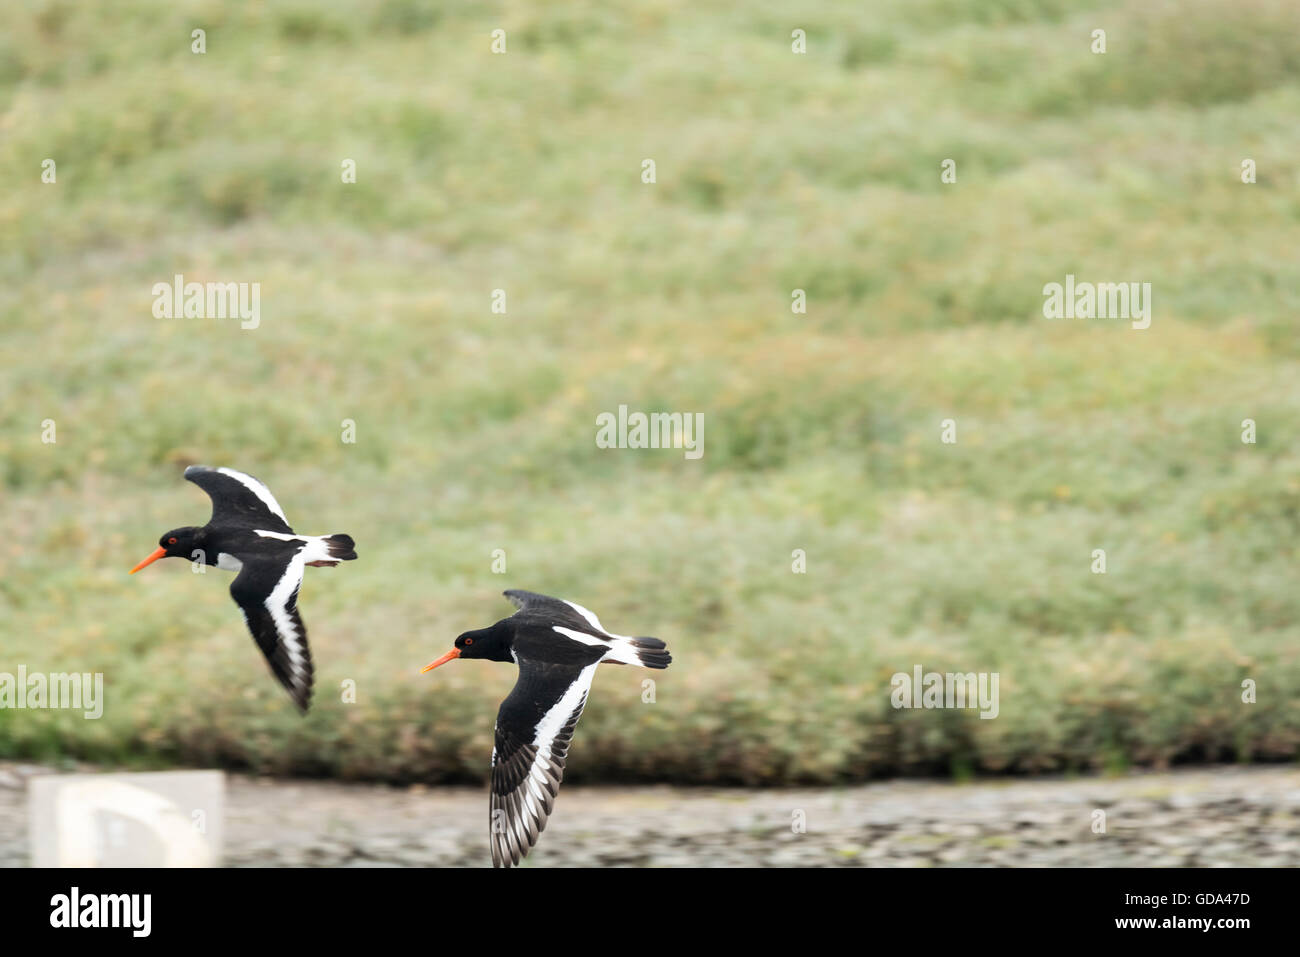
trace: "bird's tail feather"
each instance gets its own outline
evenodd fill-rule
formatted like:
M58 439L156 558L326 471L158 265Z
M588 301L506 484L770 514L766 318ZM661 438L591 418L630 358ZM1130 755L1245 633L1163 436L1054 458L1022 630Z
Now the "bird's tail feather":
M351 536L342 533L338 533L323 537L328 549L330 558L344 561L357 559L357 554L355 550L355 543Z
M662 640L651 637L630 637L616 639L604 660L612 663L631 664L653 669L666 669L671 662L671 656Z

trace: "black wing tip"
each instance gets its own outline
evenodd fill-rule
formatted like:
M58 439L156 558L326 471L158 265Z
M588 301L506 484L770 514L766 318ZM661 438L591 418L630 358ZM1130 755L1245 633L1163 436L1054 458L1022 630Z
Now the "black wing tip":
M277 674L277 678L281 683L300 715L305 717L309 711L314 692L314 668L306 677L306 684L296 686Z
M284 675L275 672L275 667L272 663L272 672L290 698L300 715L306 716L309 711L314 691L314 682L311 675L308 676L306 685L295 685L290 683L291 679Z
M513 866L518 866L527 855L529 849L524 849L521 854L512 846L507 850L499 850L497 835L491 835L493 868L509 869Z
M514 841L503 835L490 834L490 843L492 851L493 868L509 869L513 866L517 867L528 855L535 844L531 844L525 847L518 847ZM545 825L544 819L538 828L539 836Z
M240 476L249 478L260 484L265 485L256 475L228 466L190 465L185 470L183 474L184 478L193 481L197 478L204 475L217 475L238 481Z
M509 589L502 592L502 595L518 608L522 609L534 599L543 599L547 597L540 594L525 590L519 589Z

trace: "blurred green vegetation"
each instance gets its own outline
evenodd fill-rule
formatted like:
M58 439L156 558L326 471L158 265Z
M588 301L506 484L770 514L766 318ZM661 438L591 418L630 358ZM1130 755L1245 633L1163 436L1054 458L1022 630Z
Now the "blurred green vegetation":
M840 782L885 774L1064 770L1293 757L1300 734L1300 328L1300 126L1300 9L1280 0L1189 1L942 0L730 4L651 0L630 11L586 0L561 5L378 0L345 11L312 3L18 2L0 35L0 671L104 671L108 703L99 722L60 712L0 711L0 755L251 767L263 771L438 782L482 779L511 668L471 662L417 675L458 633L511 612L499 591L518 586L583 602L616 631L665 637L675 657L667 673L613 667L600 673L570 760L571 779L752 783ZM308 574L300 601L319 669L313 712L299 719L246 635L222 574L171 561L125 576L167 527L207 520L208 502L179 473L191 461L242 468L267 481L300 531L352 533L362 560ZM705 457L596 449L595 416L618 407L705 412ZM1042 287L1070 272L1081 280L1152 282L1156 316L1146 332L1119 321L1042 319ZM888 678L919 663L928 670L1000 672L1001 716L891 709ZM151 286L180 272L189 280L261 282L262 327L244 332L231 320L153 318ZM940 444L939 422L957 419L959 444ZM1108 575L1090 574L1092 548L1107 549ZM790 313L793 288L808 290L808 315ZM489 312L492 289L508 290L508 314ZM1242 679L1258 681L1258 704L1240 703ZM1258 445L1240 443L1245 417L1258 421ZM488 52L495 28L507 30L508 54ZM57 185L39 182L44 158L57 160ZM342 159L357 160L357 184L340 183ZM640 182L642 159L656 159L658 184ZM794 28L807 30L808 54L790 53ZM658 680L656 704L640 703L644 677ZM1239 181L1245 157L1258 162L1258 184ZM207 54L189 52L194 28L207 30ZM944 158L957 161L957 184L939 183ZM807 574L791 574L792 550L807 550ZM342 419L356 420L357 444L340 442ZM45 418L57 420L58 444L40 442ZM507 551L508 574L490 573L495 548ZM1096 28L1107 30L1107 54L1088 51Z

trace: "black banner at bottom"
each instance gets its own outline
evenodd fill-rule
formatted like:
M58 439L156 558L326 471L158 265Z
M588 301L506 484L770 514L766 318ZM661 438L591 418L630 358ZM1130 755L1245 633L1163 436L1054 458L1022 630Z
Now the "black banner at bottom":
M514 871L365 869L279 870L11 870L1 872L0 912L9 944L26 938L98 940L222 943L276 939L334 944L384 939L397 928L417 935L463 921L463 930L517 931L526 937L599 931L685 932L694 940L718 934L733 944L747 938L770 944L764 937L779 924L798 934L801 925L815 940L834 926L873 941L896 934L919 942L966 929L986 940L1041 940L1045 931L1066 940L1129 936L1149 941L1199 936L1227 945L1260 929L1282 932L1292 923L1288 908L1295 874L1286 870L1049 870L1045 869L837 870L550 870L525 868Z

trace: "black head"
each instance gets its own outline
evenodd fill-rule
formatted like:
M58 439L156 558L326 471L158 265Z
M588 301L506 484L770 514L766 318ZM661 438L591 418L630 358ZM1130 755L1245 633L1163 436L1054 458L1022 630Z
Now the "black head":
M180 527L164 533L159 540L159 547L131 570L131 575L158 559L166 557L180 557L191 558L196 550L202 550L202 542L205 536L204 529L199 527Z
M465 632L456 638L452 650L423 669L421 673L429 671L455 658L474 658L498 661L513 661L511 650L513 638L512 631L503 620L488 628Z
M459 657L488 659L496 661L512 661L511 649L513 636L510 630L500 622L488 628L465 632L456 638L454 646L461 651Z
M195 549L200 547L200 542L203 537L203 529L198 527L181 527L169 531L162 536L159 541L159 546L165 549L167 557L184 557L189 558Z

